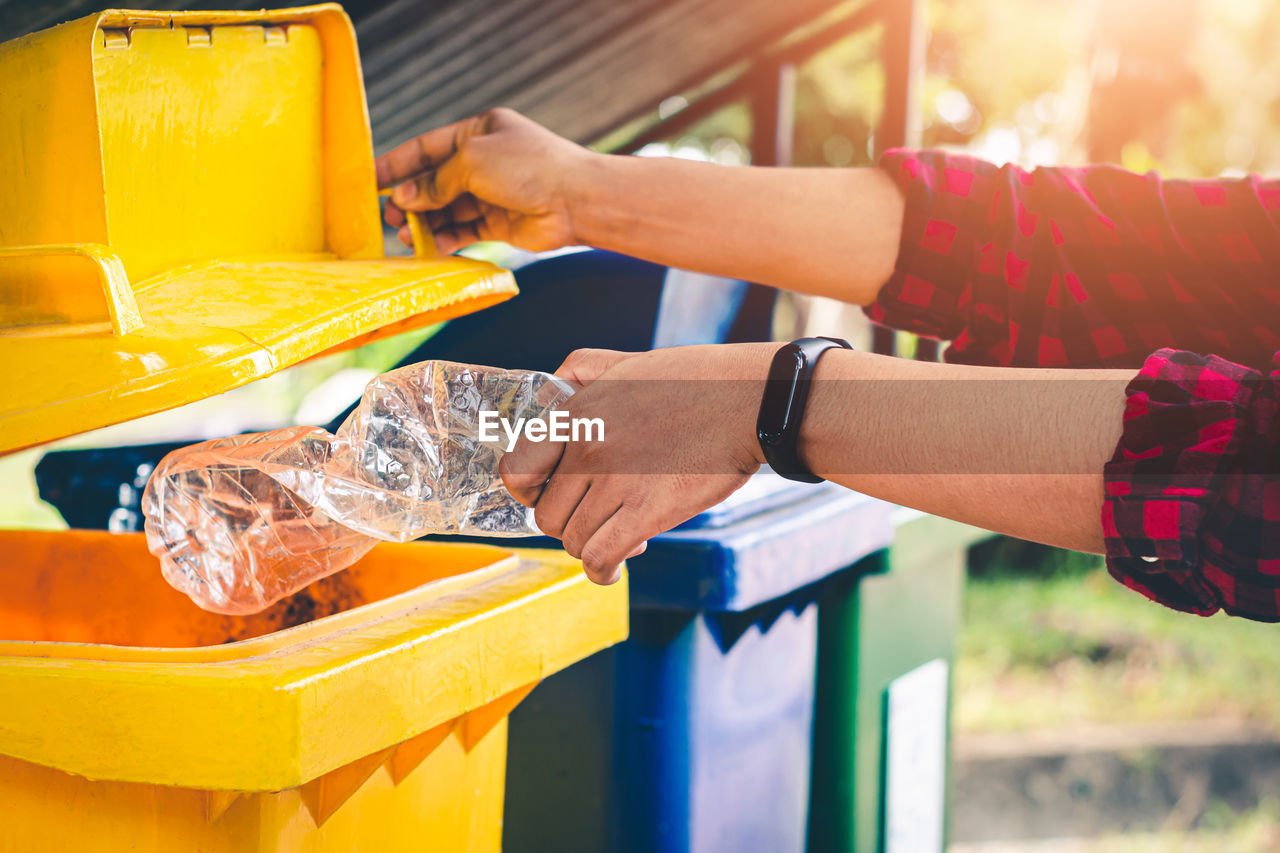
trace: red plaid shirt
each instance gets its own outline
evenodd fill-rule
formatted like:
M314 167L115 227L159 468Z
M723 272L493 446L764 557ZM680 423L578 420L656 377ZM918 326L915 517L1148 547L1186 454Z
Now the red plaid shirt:
M1280 361L1280 182L1251 177L1235 180L1164 180L1111 167L1021 169L938 152L893 151L881 163L905 192L906 210L897 268L867 314L886 325L953 342L944 356L951 362L1016 366L1141 368L1128 387L1122 439L1104 472L1105 496L1102 518L1109 570L1120 582L1169 607L1209 616L1218 610L1255 619L1280 622Z

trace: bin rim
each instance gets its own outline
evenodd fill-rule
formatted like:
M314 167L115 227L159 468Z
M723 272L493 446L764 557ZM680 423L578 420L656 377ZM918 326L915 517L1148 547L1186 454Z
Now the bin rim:
M527 688L544 677L627 637L626 579L611 588L595 586L568 554L542 550L494 549L509 554L488 567L461 575L453 584L429 584L351 611L261 638L227 645L227 659L216 660L217 647L179 650L194 653L184 660L143 647L103 647L110 659L85 659L82 644L0 642L0 754L96 779L233 791L276 791L301 785L357 760L392 747ZM378 546L409 557L426 551L421 543L384 543ZM140 539L142 534L103 534Z

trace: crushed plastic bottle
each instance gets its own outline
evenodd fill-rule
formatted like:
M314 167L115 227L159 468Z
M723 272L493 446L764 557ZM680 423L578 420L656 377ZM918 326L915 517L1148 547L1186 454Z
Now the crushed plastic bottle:
M575 390L568 382L548 374L429 361L382 374L368 384L360 403L334 435L320 428L300 426L203 442L172 452L160 462L146 486L142 501L148 549L159 558L165 579L206 610L230 614L255 613L315 581L353 564L379 541L407 541L429 534L504 536L537 535L532 510L512 499L500 480L497 467L507 442L479 441L481 411L493 411L515 424L519 418L540 418L564 403Z

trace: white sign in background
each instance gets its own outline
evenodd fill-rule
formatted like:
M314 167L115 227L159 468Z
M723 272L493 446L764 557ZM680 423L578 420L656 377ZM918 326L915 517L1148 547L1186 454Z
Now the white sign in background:
M945 767L949 665L944 659L934 659L895 679L888 688L887 711L885 853L942 853L944 832Z

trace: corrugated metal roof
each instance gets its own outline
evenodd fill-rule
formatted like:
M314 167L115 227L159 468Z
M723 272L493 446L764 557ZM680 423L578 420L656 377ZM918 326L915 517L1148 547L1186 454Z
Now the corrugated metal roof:
M345 4L358 29L376 145L380 150L422 131L498 105L516 108L565 135L583 142L596 139L653 109L665 98L688 89L761 50L841 3L837 0L473 0L351 0ZM82 0L0 0L0 41L96 11L102 3ZM146 5L157 10L262 8L262 0L151 0Z

